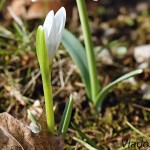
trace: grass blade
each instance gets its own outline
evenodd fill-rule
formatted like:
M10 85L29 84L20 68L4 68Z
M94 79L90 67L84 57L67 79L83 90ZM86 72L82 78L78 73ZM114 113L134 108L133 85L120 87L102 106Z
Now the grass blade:
M133 126L130 122L126 121L124 122L133 130L138 134L143 137L149 140L150 138L150 137L146 135ZM116 150L122 150L126 149L130 147L132 143L127 143L126 145L119 148Z
M65 134L67 131L69 125L72 112L73 104L73 99L71 94L69 98L69 99L65 107L65 110L64 110L60 124L59 131L58 129L58 134Z
M131 144L126 144L123 148L123 146L117 149L118 150L123 150L127 149L130 145Z
M37 122L36 118L35 117L31 112L32 111L28 110L27 109L28 115L33 125L34 126L29 128L33 131L31 132L38 133L39 133L41 129Z
M0 5L0 11L1 11L6 1L7 0L1 0Z
M86 92L90 100L91 96L91 90L90 81L88 65L87 60L86 53L84 48L79 41L72 33L65 29L63 34L62 41L63 44L67 51L70 55L74 62L78 68L80 72L82 80L85 86Z
M150 140L150 137L146 135L133 126L130 122L126 121L125 123L133 130L141 136L149 140Z
M79 134L84 140L86 142L92 146L93 147L97 148L98 149L98 147L96 145L96 143L87 137L86 134L83 133L75 124L71 124L74 130L76 130Z
M73 139L81 144L89 150L99 150L95 148L90 145L84 141L75 137L73 137Z
M97 110L100 111L101 111L102 104L106 96L111 88L115 85L122 81L134 76L142 73L144 71L142 69L138 69L136 70L135 70L122 76L109 84L102 89L98 95L96 101L96 103L94 104Z
M15 37L12 32L5 28L4 26L0 25L0 37L10 39L14 39Z

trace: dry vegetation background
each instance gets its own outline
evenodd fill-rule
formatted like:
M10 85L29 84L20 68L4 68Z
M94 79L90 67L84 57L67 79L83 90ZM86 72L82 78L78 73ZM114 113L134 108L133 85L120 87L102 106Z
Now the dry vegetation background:
M66 101L72 92L74 99L74 107L71 121L76 124L82 131L100 147L105 150L106 149L115 150L121 146L121 139L137 139L141 136L134 131L126 124L126 120L128 121L147 136L150 136L150 48L150 2L147 0L114 0L101 0L97 1L87 0L87 8L94 46L96 55L96 59L98 71L98 77L103 87L118 77L134 69L141 68L144 70L142 74L117 85L111 90L104 103L102 113L98 114L88 100L85 93L84 86L79 75L79 71L62 45L60 47L53 64L52 79L55 114L57 124L59 123ZM25 124L29 124L29 120L27 116L27 109L30 109L33 114L38 118L41 114L44 106L44 99L40 72L35 51L35 35L37 27L42 23L45 16L49 10L53 9L56 11L63 5L67 11L67 19L66 28L70 30L83 44L83 37L76 4L74 0L50 1L38 0L34 2L30 0L6 0L0 12L0 112L7 112L16 118L20 120ZM65 150L77 149L87 149L72 139L72 135L81 138L81 136L70 126L68 133L65 138Z

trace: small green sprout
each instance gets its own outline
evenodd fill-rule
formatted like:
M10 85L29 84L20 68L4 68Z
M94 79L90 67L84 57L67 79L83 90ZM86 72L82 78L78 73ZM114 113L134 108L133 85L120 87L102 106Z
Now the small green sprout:
M32 130L33 133L39 133L41 129L40 126L37 121L35 117L31 112L30 110L27 110L28 114L29 117L33 126L32 127L28 127Z

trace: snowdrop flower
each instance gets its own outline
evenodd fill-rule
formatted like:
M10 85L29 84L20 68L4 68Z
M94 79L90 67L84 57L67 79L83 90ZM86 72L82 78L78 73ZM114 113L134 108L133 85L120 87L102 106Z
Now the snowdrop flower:
M50 11L46 17L45 21L43 26L41 25L38 27L36 35L36 50L39 63L41 72L43 85L45 101L46 112L47 126L49 131L53 134L55 134L55 123L54 118L53 103L52 90L52 86L48 83L50 83L51 76L51 72L50 72L52 68L51 66L53 58L60 43L66 20L66 11L64 7L63 7L59 9L55 15L54 16L54 11ZM37 127L38 129L38 125L35 125L34 132L38 132Z
M61 7L54 16L54 12L53 10L48 13L48 15L47 15L43 26L44 30L46 46L48 52L48 56L50 60L51 63L54 56L55 56L56 50L57 50L59 46L61 41L62 35L64 28L66 20L66 11L64 7Z
M55 134L55 126L54 115L53 106L52 87L50 83L52 66L51 68L51 66L53 58L60 43L66 20L66 11L64 7L63 7L59 9L55 15L54 16L54 11L50 11L46 17L45 21L43 26L41 25L38 27L36 35L36 50L39 63L42 77L43 86L45 101L46 112L47 126L49 131L53 134ZM38 132L37 127L39 126L35 125L34 132Z

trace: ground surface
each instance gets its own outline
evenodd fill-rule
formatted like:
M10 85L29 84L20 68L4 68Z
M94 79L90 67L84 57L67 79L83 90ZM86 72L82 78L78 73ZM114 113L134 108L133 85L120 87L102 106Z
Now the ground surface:
M147 93L150 93L150 62L145 60L144 61L145 65L143 73L135 78L119 84L113 88L105 99L102 112L98 114L88 100L77 68L61 44L53 64L52 80L55 108L56 122L59 123L66 101L72 92L74 99L74 107L71 122L75 123L78 127L83 132L101 148L115 150L123 146L122 143L122 139L134 140L135 141L143 137L131 129L128 124L127 121L142 132L145 135L150 136L150 96L145 99L143 97L146 92L141 88L146 86ZM18 4L22 8L17 17L20 15L23 21L21 25L8 14L12 12L10 11L6 13L6 8L10 3L4 5L2 10L0 13L1 17L0 22L0 112L6 111L12 115L25 123L30 122L27 118L27 109L29 109L38 117L39 117L44 106L44 102L41 78L35 50L35 30L37 26L41 24L41 16L32 17L33 12L27 15L31 16L24 20L23 9L28 10L33 4L28 1L28 5ZM147 1L129 1L111 0L96 2L89 1L87 4L90 24L92 33L92 38L94 45L98 49L104 49L96 55L98 73L98 77L103 87L113 80L127 72L134 70L142 66L143 62L137 62L137 60L134 56L134 48L140 45L146 45L150 43L150 3ZM66 27L73 33L83 42L82 32L76 7L73 2L67 9L68 13L68 18ZM65 138L65 149L69 150L74 149L87 149L71 138L75 136L82 139L82 137L70 126L68 133ZM143 138L144 141L148 141L150 146L150 139ZM41 3L37 6L42 8ZM12 0L13 5L15 5Z

